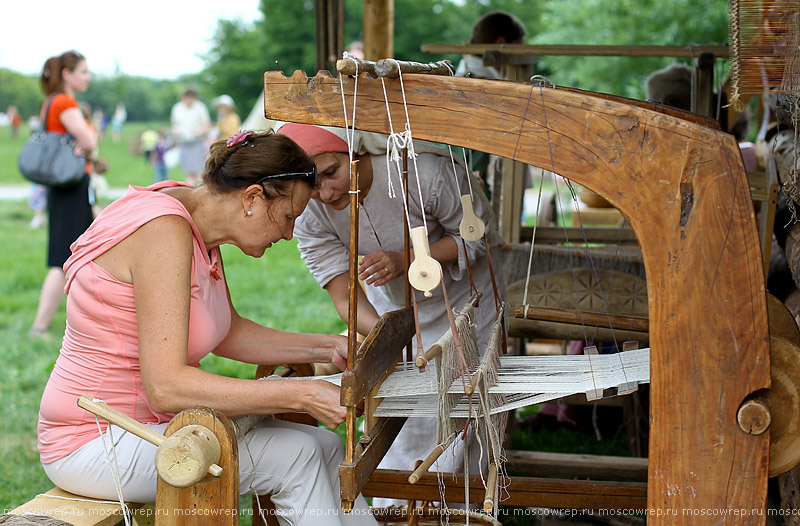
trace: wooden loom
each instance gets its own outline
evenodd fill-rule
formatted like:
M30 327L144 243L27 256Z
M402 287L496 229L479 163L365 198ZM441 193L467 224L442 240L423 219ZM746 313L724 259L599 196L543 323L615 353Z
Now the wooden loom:
M404 75L405 96L415 138L480 150L552 170L603 196L624 215L639 240L647 276L650 326L651 368L650 434L647 497L650 525L696 524L702 510L764 509L767 491L769 434L749 435L737 425L737 410L751 395L770 386L769 344L763 268L747 179L736 141L724 133L656 111L592 95L516 83L448 77ZM344 127L340 81L322 72L310 80L301 71L288 78L278 71L265 74L265 114L272 119ZM355 128L382 133L390 133L381 82L364 77L359 79ZM381 454L374 440L351 465L342 467L343 500L351 500L364 485ZM403 129L403 96L399 81L385 81L395 129ZM765 524L764 515L728 514L724 524ZM346 100L353 101L353 79L344 78ZM374 474L371 483L380 483L392 474ZM574 507L592 507L591 501L577 500ZM512 505L517 487L514 480L509 488ZM356 371L370 369L366 363L356 364ZM364 395L370 386L357 382ZM595 500L596 507L614 507ZM373 433L385 443L386 434ZM384 421L375 426L395 426Z

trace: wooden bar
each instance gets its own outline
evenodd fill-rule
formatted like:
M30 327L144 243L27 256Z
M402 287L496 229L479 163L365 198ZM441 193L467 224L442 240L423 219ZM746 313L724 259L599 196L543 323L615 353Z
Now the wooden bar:
M509 320L509 336L536 339L575 340L590 339L595 342L619 342L629 338L637 339L645 346L649 345L650 338L648 333L632 331L625 329L610 329L599 327L597 328L564 323L522 319L511 316Z
M432 451L415 469L408 478L408 483L415 484L419 479L444 452L446 448L439 444L437 444ZM448 442L448 448L450 443L452 443L452 438L449 444Z
M483 503L483 511L486 513L492 513L495 506L495 497L498 472L497 466L493 461L489 467L489 473L487 480L484 500Z
M648 458L558 453L506 450L506 461L505 468L509 475L568 477L588 478L602 480L622 480L647 481Z
M470 44L462 45L440 44L422 44L421 49L424 53L437 54L462 54L483 55L485 51L501 51L506 54L513 55L564 56L612 56L693 58L699 57L702 53L712 53L715 57L724 58L729 57L728 45L653 46L641 45L537 45L513 44Z
M368 73L375 74L375 61L360 59L351 56L346 58L340 59L336 61L336 68L339 73L346 75L354 75L364 73Z
M352 372L356 364L356 355L358 348L357 312L358 308L358 240L359 218L358 168L357 161L351 161L350 166L350 227L349 278L348 289L349 293L348 310L348 349L346 375ZM360 398L355 400L345 400L343 389L341 395L342 405L346 406L345 449L345 462L352 462L355 448L356 432L356 405L360 402Z
M574 227L537 226L536 231L535 243L573 243L582 244L586 242L591 243L634 245L638 243L634 232L629 228L584 228L582 232L580 228ZM533 227L523 226L520 231L522 240L530 241L533 231Z
M516 305L515 310L515 317L532 320L551 321L591 327L601 327L610 329L629 330L640 332L649 332L649 319L637 316L630 316L588 311L581 311L550 307L544 307L532 305Z
M543 507L565 509L620 509L643 508L647 506L647 484L640 482L603 482L546 478L520 477L510 477L510 484L507 488L508 498L499 502L500 506ZM436 473L424 474L415 485L408 484L409 471L379 469L374 472L362 490L364 497L390 495L394 498L406 500L410 499L435 501L439 499L439 485ZM464 502L464 474L449 475L445 478L448 482L444 489L445 499L450 503ZM470 475L470 501L481 506L485 493L483 482L478 475Z
M403 214L402 220L404 227L404 275L407 275L411 262L411 244L409 227L409 223ZM408 152L407 148L403 148L402 157L402 175L403 189L405 196L405 202L408 202ZM409 280L405 279L405 307L412 307L412 288ZM411 361L413 353L413 343L409 341L406 348L406 361ZM416 319L415 321L415 331L416 329Z
M410 73L441 75L454 75L455 69L451 62L447 60L425 63L398 60L385 58L376 61L374 68L375 74L380 77L395 79L399 78L400 74L412 74Z
M70 493L55 487L10 511L11 515L23 517L27 515L46 515L76 526L118 526L123 520L122 510L119 503L93 499ZM128 507L134 514L143 504L127 502ZM24 523L32 524L34 523L25 521Z
M374 473L376 468L391 445L405 422L407 418L380 418L369 434L358 445L354 461L340 463L339 471L342 499L345 509L348 502L352 503L359 494L363 492L363 488L370 476ZM408 486L408 477L410 472L406 471L403 483Z
M341 381L341 404L347 406L356 406L402 355L402 350L414 334L413 310L409 307L384 314L363 342L354 367L344 372Z

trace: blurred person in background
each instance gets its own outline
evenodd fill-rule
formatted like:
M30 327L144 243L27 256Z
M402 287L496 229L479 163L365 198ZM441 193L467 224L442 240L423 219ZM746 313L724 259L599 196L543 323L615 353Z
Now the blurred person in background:
M92 78L85 57L76 51L69 51L57 56L51 57L45 62L40 79L40 84L47 98L42 107L41 118L44 119L45 106L49 103L50 107L44 127L49 132L73 135L76 142L76 153L87 156L86 172L77 184L65 187L47 187L48 233L48 249L47 264L49 269L42 286L36 316L30 331L31 337L48 336L52 320L62 301L66 280L63 265L71 254L70 246L91 224L93 217L90 189L90 174L93 170L90 156L97 146L96 134L87 123L74 95L86 91Z
M222 138L227 138L235 134L241 128L241 120L235 110L235 103L231 96L224 94L217 97L213 100L213 105L217 111L217 120L216 125L217 137Z
M207 150L206 140L211 127L211 123L207 107L199 100L197 91L190 87L185 90L180 100L172 107L171 114L172 133L180 154L180 165L186 176L186 182L197 187L201 181L201 177L204 167L204 161Z

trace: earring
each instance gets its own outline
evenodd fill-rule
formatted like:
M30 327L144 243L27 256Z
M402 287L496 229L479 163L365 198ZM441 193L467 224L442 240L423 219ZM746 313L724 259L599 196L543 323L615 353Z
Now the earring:
M247 210L246 213L247 216L252 216L252 210Z

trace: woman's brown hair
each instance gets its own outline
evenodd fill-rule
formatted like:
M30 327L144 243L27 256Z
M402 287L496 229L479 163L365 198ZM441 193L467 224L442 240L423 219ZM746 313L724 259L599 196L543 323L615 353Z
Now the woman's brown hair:
M68 69L73 72L77 67L85 58L81 53L72 50L64 53L58 56L51 57L45 62L42 73L40 77L40 84L46 96L50 96L52 93L63 91L63 80L62 73L63 69Z
M250 133L246 139L227 147L225 138L214 143L210 148L203 177L204 184L215 192L224 193L246 188L251 185L256 184L264 177L289 173L310 171L314 169L314 161L293 140L285 136L268 133ZM294 180L273 179L261 182L268 199L289 195L289 190ZM297 179L312 186L311 178Z

